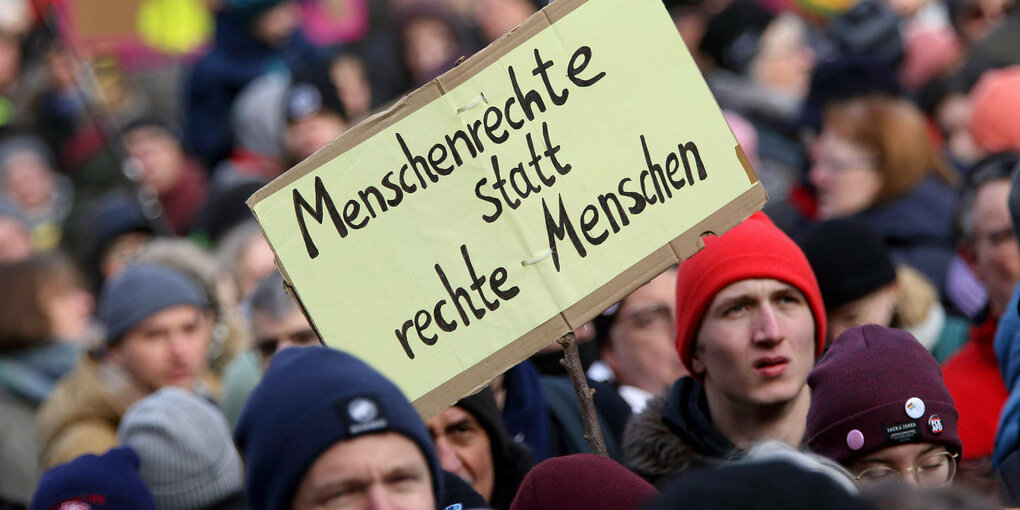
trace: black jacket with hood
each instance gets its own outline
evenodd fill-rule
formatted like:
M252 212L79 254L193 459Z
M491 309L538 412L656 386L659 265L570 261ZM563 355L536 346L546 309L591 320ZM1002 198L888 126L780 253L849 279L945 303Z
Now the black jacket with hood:
M711 420L703 387L691 377L684 377L675 382L673 386L652 398L642 412L634 416L627 424L623 438L624 465L654 485L681 471L729 459L739 452L729 439L716 429Z

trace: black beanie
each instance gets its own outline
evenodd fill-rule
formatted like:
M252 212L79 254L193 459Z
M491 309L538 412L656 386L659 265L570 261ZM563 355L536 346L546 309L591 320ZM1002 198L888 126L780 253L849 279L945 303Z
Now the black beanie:
M786 461L769 461L765 462L746 462L696 470L679 476L664 489L661 496L648 505L643 510L668 510L682 508L692 510L748 510L791 510L824 508L834 510L858 510L870 507L856 495L850 493L827 475L809 470Z
M879 238L865 226L851 220L839 219L822 222L812 227L805 235L800 244L817 278L826 310L829 311L868 295L895 281L896 273L887 248Z

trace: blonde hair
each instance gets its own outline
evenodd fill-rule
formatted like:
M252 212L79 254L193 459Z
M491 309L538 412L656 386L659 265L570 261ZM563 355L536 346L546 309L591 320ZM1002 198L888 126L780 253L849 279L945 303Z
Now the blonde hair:
M895 306L897 322L897 327L904 328L910 328L918 325L927 318L933 305L937 302L938 296L934 285L919 271L909 266L902 265L897 268L895 282L899 290L899 294Z

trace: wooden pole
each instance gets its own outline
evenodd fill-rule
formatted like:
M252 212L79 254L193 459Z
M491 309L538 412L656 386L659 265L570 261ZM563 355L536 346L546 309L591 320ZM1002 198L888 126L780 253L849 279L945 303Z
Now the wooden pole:
M604 457L608 456L599 421L592 397L596 391L588 386L586 378L580 358L574 333L570 332L557 341L564 348L564 359L560 360L560 364L566 369L572 381L579 406L581 411L581 415L585 430L585 437L592 449L593 453Z

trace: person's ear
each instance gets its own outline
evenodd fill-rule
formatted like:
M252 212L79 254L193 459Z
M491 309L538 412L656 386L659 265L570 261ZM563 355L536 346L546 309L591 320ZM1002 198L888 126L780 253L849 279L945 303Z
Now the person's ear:
M704 376L707 370L705 365L701 359L703 353L703 349L700 345L696 345L691 356L691 363L692 375L704 380Z
M971 244L962 242L957 245L957 251L972 271L977 265L977 255Z

